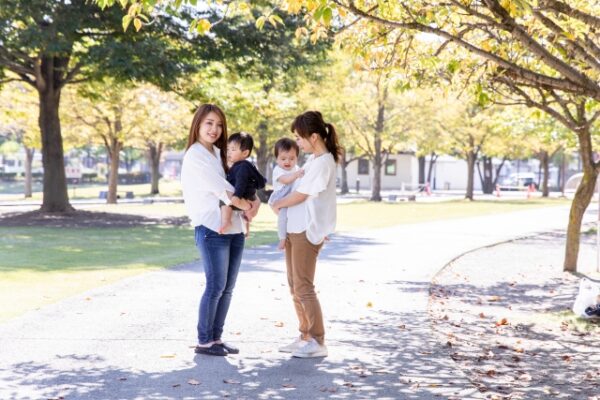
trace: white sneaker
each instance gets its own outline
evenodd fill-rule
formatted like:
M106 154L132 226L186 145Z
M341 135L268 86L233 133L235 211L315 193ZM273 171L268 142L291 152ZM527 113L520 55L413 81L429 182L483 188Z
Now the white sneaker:
M293 357L304 358L325 357L329 354L327 348L324 344L320 344L314 339L310 339L306 344L298 349L292 353Z
M308 343L308 341L302 340L299 336L293 343L283 346L279 348L279 351L285 353L292 353L298 349L302 347Z

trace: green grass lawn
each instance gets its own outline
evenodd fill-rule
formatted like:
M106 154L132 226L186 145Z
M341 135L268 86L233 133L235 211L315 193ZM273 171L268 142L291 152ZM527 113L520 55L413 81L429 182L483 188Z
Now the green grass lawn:
M129 228L76 228L0 227L0 321L2 321L86 290L143 272L194 260L197 256L191 227L159 226ZM440 203L376 203L362 202L338 205L338 231L348 231L479 215L515 211L547 206L569 204L564 200L536 200L525 201L478 202L456 201ZM153 216L178 216L186 214L182 204L124 205L99 205L93 210ZM252 232L247 245L252 246L276 242L276 216L264 205L252 225Z
M107 184L68 184L68 194L70 199L95 199L99 198L99 192L107 190ZM0 200L5 201L16 201L23 200L23 192L24 184L22 180L12 182L6 182L0 181ZM159 184L159 188L161 196L181 196L181 186L179 180L166 180L162 179ZM146 184L118 185L117 192L133 192L135 197L149 197L151 185L148 183ZM35 181L32 188L33 191L32 200L42 200L42 183Z

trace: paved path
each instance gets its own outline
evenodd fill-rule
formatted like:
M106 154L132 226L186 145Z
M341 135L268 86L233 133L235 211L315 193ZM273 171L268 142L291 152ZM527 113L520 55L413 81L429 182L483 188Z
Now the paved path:
M326 320L329 358L307 360L293 359L275 350L296 336L295 319L285 282L283 255L270 246L247 250L226 328L226 339L240 346L242 354L223 358L213 358L193 355L197 304L204 280L199 264L192 264L130 278L68 299L0 325L0 399L291 399L411 399L448 397L479 398L483 396L460 373L432 336L426 310L430 280L449 260L467 250L531 233L564 228L568 212L566 206L498 215L401 226L393 228L336 235L323 252L318 269L317 284Z

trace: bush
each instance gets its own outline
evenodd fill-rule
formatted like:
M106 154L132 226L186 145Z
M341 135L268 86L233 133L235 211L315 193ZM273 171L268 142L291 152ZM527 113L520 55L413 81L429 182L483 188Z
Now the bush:
M81 181L84 182L90 182L90 183L94 181L98 178L98 174L94 172L90 172L92 173L82 173L82 176Z
M17 176L17 173L15 172L0 172L0 180L9 181L15 181Z
M118 174L118 184L131 184L150 183L151 179L150 173L144 172L138 172L134 173L130 173Z

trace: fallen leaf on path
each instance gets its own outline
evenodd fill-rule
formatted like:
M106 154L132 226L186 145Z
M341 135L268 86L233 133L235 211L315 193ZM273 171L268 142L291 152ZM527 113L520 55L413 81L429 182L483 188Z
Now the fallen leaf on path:
M379 369L381 370L376 370L372 373L379 374L388 374L392 373L391 371L383 369Z
M200 381L193 379L191 379L187 381L188 384L193 385L200 385Z
M496 322L496 326L499 326L508 325L508 320L506 318L502 318L502 319Z
M287 384L282 384L282 387L287 388L293 388L297 387L295 385L290 383L285 383Z
M479 315L480 318L485 318L485 315L482 311Z
M128 379L125 377L121 377L117 379L120 381L125 381Z
M562 355L562 360L566 362L570 362L572 361L572 357L568 355L564 355L563 357Z
M173 384L172 387L174 388L182 386L179 384Z
M501 297L499 296L492 296L488 298L488 301L491 302L496 302L501 300Z
M522 381L531 381L532 379L531 375L526 373L519 376L518 379Z
M240 384L240 382L235 380L229 379L224 379L223 382L227 384Z
M176 354L163 354L165 355L161 355L160 358L175 358L176 356Z
M369 301L366 306L368 308L372 308L373 306L372 302Z
M277 327L283 327L284 325L284 323L279 321L275 323L274 326Z

